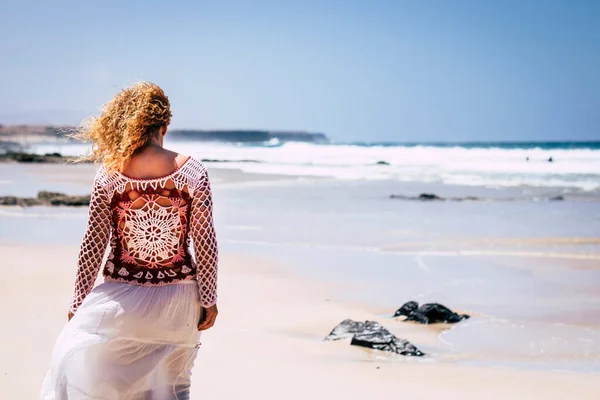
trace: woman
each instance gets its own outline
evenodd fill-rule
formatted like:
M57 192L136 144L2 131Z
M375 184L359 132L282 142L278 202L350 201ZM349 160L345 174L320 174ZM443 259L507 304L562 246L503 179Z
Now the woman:
M170 104L162 89L155 84L142 82L123 90L104 106L100 117L89 120L75 136L93 142L93 151L87 158L102 162L94 182L87 229L80 249L73 300L68 315L69 321L58 339L52 355L51 366L43 385L41 399L188 399L192 366L196 355L201 331L212 327L217 316L216 295L218 253L212 216L212 196L207 171L199 161L162 148L171 117ZM102 266L104 282L92 290L98 271ZM194 258L189 253L190 240L193 244ZM102 263L108 246L110 250L107 260Z

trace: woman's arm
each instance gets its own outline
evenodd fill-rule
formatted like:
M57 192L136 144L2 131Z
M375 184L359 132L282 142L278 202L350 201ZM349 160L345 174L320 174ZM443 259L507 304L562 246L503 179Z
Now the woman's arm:
M198 327L208 329L214 322L216 315L217 289L218 255L218 250L216 236L214 228L212 194L209 179L206 170L202 167L203 170L198 183L194 191L191 205L190 226L190 232L193 243L196 264L201 306L207 310L207 314L204 319L204 323Z
M90 202L87 228L81 244L78 259L78 266L75 283L75 288L70 310L70 316L76 311L93 287L105 253L110 238L111 222L110 197L100 183L101 178L104 172L102 167L96 176Z

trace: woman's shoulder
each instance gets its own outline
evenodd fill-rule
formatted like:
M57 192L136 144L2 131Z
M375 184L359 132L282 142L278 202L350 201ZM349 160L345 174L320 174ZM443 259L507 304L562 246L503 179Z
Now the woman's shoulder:
M176 166L176 168L181 168L183 165L192 160L191 156L176 152L172 152L174 153L174 162Z
M203 163L199 160L192 156L181 153L167 150L172 154L174 158L176 168L174 172L178 171L185 172L196 171L200 171L205 173L206 169Z
M207 178L208 174L206 167L201 161L191 156L186 156L185 160L183 164L181 164L180 170L188 175L192 178L199 179L197 180L202 180Z
M102 164L98 169L94 181L94 186L100 189L104 189L110 192L115 191L123 191L127 184L158 185L169 180L173 181L176 185L183 187L187 186L191 193L208 183L208 173L204 164L199 160L191 156L176 153L176 157L172 158L175 164L169 173L165 173L158 176L140 178L131 176L119 171L110 171Z

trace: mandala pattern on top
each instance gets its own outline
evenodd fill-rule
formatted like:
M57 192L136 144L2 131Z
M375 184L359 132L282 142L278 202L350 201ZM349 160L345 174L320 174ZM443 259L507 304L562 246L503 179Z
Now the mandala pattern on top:
M156 268L165 264L170 264L180 252L180 234L182 230L180 212L167 198L161 197L169 202L169 206L163 206L158 202L160 195L143 195L135 201L145 203L139 208L133 208L129 206L123 214L124 227L119 233L122 238L121 246L128 251L128 255L135 260L138 265L143 265L142 261L150 268Z
M80 249L77 273L71 311L75 312L83 300L92 289L107 248L110 247L110 253L103 269L105 279L139 285L161 286L183 280L197 279L200 292L200 302L203 307L208 307L216 303L218 250L212 215L212 195L207 172L202 163L190 158L179 168L165 177L153 179L134 179L119 173L109 174L104 168L100 168L95 179L90 203L88 225ZM191 257L190 249L195 253Z

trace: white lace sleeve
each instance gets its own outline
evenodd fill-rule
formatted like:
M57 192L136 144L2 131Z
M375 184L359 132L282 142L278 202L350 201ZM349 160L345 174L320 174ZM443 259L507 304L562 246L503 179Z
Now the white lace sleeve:
M111 223L110 197L101 183L105 175L104 169L101 167L96 176L90 202L87 228L81 244L78 259L78 267L76 276L74 293L70 309L74 314L87 295L89 294L93 287L110 239Z
M206 169L203 167L193 194L190 221L190 232L193 243L199 288L201 305L206 308L216 304L217 300L217 282L218 260L218 250L213 219L213 208L211 187Z

